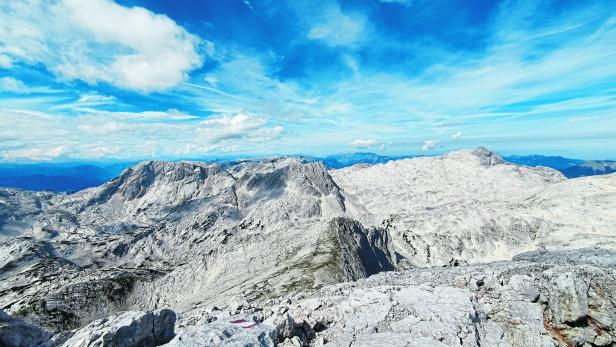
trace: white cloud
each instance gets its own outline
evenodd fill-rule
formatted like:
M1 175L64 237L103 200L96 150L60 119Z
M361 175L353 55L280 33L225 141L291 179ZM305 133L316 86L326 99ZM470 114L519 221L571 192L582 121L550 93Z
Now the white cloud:
M390 148L393 143L392 141L388 141L390 142L382 143L379 147L379 149L382 151L384 151Z
M114 96L104 95L96 93L84 93L79 96L79 98L73 102L68 103L64 103L57 105L53 106L52 109L57 110L64 110L68 109L79 110L87 112L93 107L105 105L109 105L117 102L117 100Z
M356 139L349 144L352 146L358 148L368 148L373 146L377 144L377 142L373 139Z
M113 96L103 95L96 93L92 93L88 94L81 94L79 99L78 100L79 103L96 103L107 104L115 101L117 99Z
M409 6L412 4L414 0L379 0L379 2L384 3L391 3L400 4L405 6Z
M386 4L399 4L405 6L410 6L413 4L414 0L379 0L379 2Z
M253 114L267 114L273 117L300 113L307 114L315 114L312 105L314 98L302 95L301 89L291 81L282 82L275 78L269 76L267 66L267 57L242 55L232 52L225 52L228 56L213 70L207 74L207 84L186 83L184 84L190 92L196 95L196 102L203 107L221 114L234 114L248 111ZM189 99L193 103L195 99Z
M360 41L365 33L365 19L359 15L343 13L338 4L331 4L318 16L318 20L311 26L308 32L307 37L312 40L319 40L332 47L341 46L350 46L354 45Z
M51 1L33 0L27 3L17 2L6 2L0 6L0 46L4 46L0 53L31 64L41 63L61 78L67 80L81 80L91 84L106 82L122 88L146 92L168 89L175 86L184 80L190 70L201 66L203 60L198 53L199 39L188 32L166 16L153 13L141 7L125 7L108 0L77 0Z
M109 157L139 159L152 157L165 158L180 154L188 156L200 156L216 151L236 152L244 150L244 153L267 149L272 141L277 141L284 132L283 126L268 123L266 118L243 113L232 115L219 115L205 119L173 109L167 111L125 112L112 112L86 109L74 114L52 114L20 110L0 110L0 157L0 161L12 161L27 160L34 161Z
M254 10L254 8L250 1L246 0L243 0L243 2L249 9Z
M0 68L8 69L12 67L12 62L10 58L6 55L2 54L0 54Z
M209 76L205 76L204 79L207 83L211 85L216 86L218 82L218 79L214 76L213 76L207 75Z
M254 138L263 138L267 139L276 137L283 132L283 128L279 126L273 127L266 127L267 122L266 118L253 116L241 113L232 116L228 115L217 116L209 118L201 122L198 131L207 139L212 142L217 142L231 139Z
M5 91L3 92L22 93L27 93L29 92L27 86L21 81L11 77L2 77L4 78L0 78L0 92Z
M353 74L354 78L359 78L361 77L360 70L360 66L358 60L354 57L348 54L343 57L343 61L344 63L349 69Z
M114 119L123 120L127 122L163 122L189 120L197 120L199 117L182 112L176 109L170 109L166 111L154 111L132 112L118 112L104 111L88 108L79 109L82 117L98 117L100 118L106 116L110 119Z
M129 129L129 125L113 121L109 121L111 122L107 122L96 124L82 124L77 126L77 129L81 132L85 134L96 135L100 135L111 134L121 132Z
M429 151L434 149L438 146L439 142L440 141L434 140L425 140L422 146L421 147L422 151Z
M457 141L461 138L462 134L460 131L458 131L451 135L452 140Z
M37 161L45 161L54 159L59 157L67 152L68 147L64 145L62 146L39 148L27 148L11 150L7 150L0 152L0 158L1 158L7 161L18 161L22 160Z
M351 104L347 103L331 103L333 104L326 105L323 110L324 113L328 114L332 114L347 113L351 111L353 107Z

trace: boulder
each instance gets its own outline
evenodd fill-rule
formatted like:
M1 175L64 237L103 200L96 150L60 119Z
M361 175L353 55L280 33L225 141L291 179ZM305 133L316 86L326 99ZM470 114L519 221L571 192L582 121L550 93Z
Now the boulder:
M64 343L64 346L99 346L112 347L157 346L168 342L174 337L174 328L176 316L174 311L167 309L163 309L155 312L147 311L129 311L109 318L97 320L78 330Z
M266 324L260 324L247 319L237 318L221 319L205 325L196 325L188 326L182 331L166 346L173 347L197 347L220 346L263 346L261 347L275 346L277 339L277 332L275 328Z
M48 332L35 325L11 316L0 309L0 346L7 347L24 347L37 346L49 340L52 335Z

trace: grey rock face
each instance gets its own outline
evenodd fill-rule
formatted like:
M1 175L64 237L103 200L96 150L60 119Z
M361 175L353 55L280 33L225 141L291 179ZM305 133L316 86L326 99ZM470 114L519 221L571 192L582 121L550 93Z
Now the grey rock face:
M174 312L168 309L164 309L156 312L125 312L119 315L106 319L96 320L85 327L73 332L71 337L66 340L62 345L65 346L98 346L119 347L148 346L156 346L164 344L170 341L174 336L174 328L176 317Z
M609 344L614 339L613 320L605 319L602 324L597 323L603 318L616 317L611 292L615 283L616 267L594 264L585 261L583 256L588 255L613 261L616 254L587 251L572 251L554 256L549 252L523 260L455 267L407 270L400 272L387 272L353 282L327 286L318 290L299 293L290 302L284 300L273 304L285 307L283 315L274 315L265 321L279 322L279 327L297 326L301 323L311 329L311 334L297 334L288 329L283 338L290 339L296 336L305 344L316 345L325 341L332 346L370 346L374 345L403 346L427 345L432 346L575 346Z
M336 246L330 251L332 262L330 265L332 271L341 271L342 273L340 277L354 280L367 277L382 271L390 271L394 269L392 257L387 248L388 244L387 234L382 229L375 229L367 230L358 222L354 220L346 218L334 218L329 222L327 234L331 235L332 241Z
M242 163L225 170L214 164L145 162L127 170L120 176L101 187L69 195L52 195L36 214L19 215L33 226L0 245L0 259L5 259L7 265L2 273L0 305L55 331L78 328L89 322L127 309L144 310L170 306L183 311L194 306L214 304L225 307L227 298L243 294L250 300L367 275L340 272L328 255L321 252L339 246L327 222L345 215L345 207L339 190L320 163L304 163L293 158L271 161ZM355 258L341 259L335 261L360 261Z
M543 167L533 168L506 163L496 154L480 147L476 150L454 152L438 157L405 159L372 166L359 166L329 171L343 193L347 208L364 227L380 227L386 230L392 243L397 267L446 265L452 263L484 262L509 259L516 254L541 248L555 250L594 247L616 250L616 238L613 233L616 215L609 212L616 204L616 175L567 180L556 170Z
M185 329L181 332L166 346L182 347L235 346L247 347L256 346L268 347L276 345L277 339L277 334L276 329L268 325L250 321L246 321L241 323L232 323L238 321L221 320L205 325L193 325Z
M16 318L12 317L0 309L0 346L9 347L32 347L37 346L49 340L52 336L52 334L34 325Z

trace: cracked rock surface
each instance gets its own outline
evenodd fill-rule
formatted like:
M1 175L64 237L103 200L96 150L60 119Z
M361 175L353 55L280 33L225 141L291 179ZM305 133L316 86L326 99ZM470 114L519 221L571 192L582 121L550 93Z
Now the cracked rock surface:
M277 324L283 337L302 336L305 343L315 346L324 343L328 346L414 346L419 345L442 346L604 346L613 344L616 312L613 294L616 287L616 254L610 251L576 250L563 252L536 252L525 254L511 261L455 267L420 269L383 273L353 282L331 285L318 290L302 292L273 304L264 310L272 313L265 321ZM301 334L293 331L302 328Z

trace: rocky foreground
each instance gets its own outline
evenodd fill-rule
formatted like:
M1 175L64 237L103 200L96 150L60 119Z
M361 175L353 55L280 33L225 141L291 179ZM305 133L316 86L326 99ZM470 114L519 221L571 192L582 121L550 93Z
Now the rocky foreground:
M372 166L362 165L327 172L322 164L293 158L243 162L224 167L216 164L143 162L102 186L69 195L0 189L0 342L1 346L217 346L324 345L339 346L615 346L616 300L613 295L616 284L616 174L567 180L555 170L514 165L503 161L497 154L482 149L454 152L441 157L406 159Z

